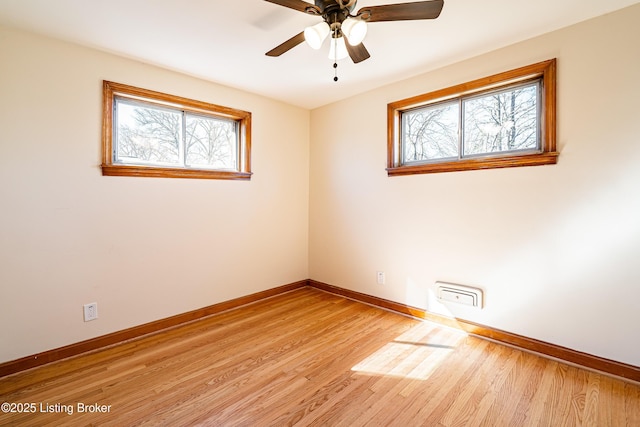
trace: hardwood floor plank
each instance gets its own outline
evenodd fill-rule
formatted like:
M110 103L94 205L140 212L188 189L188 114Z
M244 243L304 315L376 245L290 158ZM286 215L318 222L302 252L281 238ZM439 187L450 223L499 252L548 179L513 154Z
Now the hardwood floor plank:
M480 384L474 391L474 399L478 402L475 409L464 422L467 425L481 425L486 418L490 411L498 413L505 402L509 400L513 392L512 383L508 381L511 377L511 374L515 369L518 357L518 352L513 349L505 347L501 350L505 352L499 357L491 371L487 373L485 381L489 382L488 387L484 387ZM452 414L456 416L456 423L460 417L456 414ZM500 419L496 419L493 425L497 424ZM506 389L506 394L502 391Z
M431 328L432 325L425 324L413 327L412 332L425 330L425 325L429 326L428 333L424 336L416 339L414 352L414 356L421 358L412 370L406 371L404 375L392 375L384 376L375 382L372 390L376 390L376 394L371 395L366 405L368 408L364 415L354 414L352 422L367 422L374 419L379 420L384 418L391 421L402 415L403 410L411 399L418 394L426 397L426 391L423 386L438 368L445 358L449 357L454 348L466 335L446 328ZM407 342L409 338L406 334L393 341ZM411 360L411 356L405 360ZM376 374L373 371L370 375Z
M479 347L469 348L469 339L475 343L475 338L468 337L459 342L455 350L439 361L437 366L427 381L423 381L413 394L412 398L406 400L402 411L392 414L393 422L397 422L401 425L409 425L413 424L422 425L428 418L432 416L434 411L447 395L455 386L458 380L464 377L466 372L470 365L476 362L476 357L488 343L478 341ZM381 415L386 417L383 401L377 401L378 410L364 412L368 420L372 420ZM465 355L457 350L463 348L473 350ZM456 366L455 370L446 369L445 366Z
M547 360L531 354L517 351L517 354L514 368L510 373L505 382L505 386L501 389L494 404L482 421L480 425L484 426L515 425L519 426L525 425L526 415L542 378L543 368Z
M453 404L442 418L442 423L448 425L469 425L476 414L482 416L487 410L481 410L481 402L486 397L488 402L492 402L493 398L491 395L492 387L499 387L500 376L509 360L511 353L510 349L500 345L496 345L494 349L488 349L490 355L481 366L479 370L474 373L467 384L463 385L458 395L453 400Z
M469 351L465 351L466 355L466 360L458 361L456 373L446 373L450 377L443 383L443 386L435 398L422 408L421 413L424 420L422 425L429 425L432 423L439 422L446 416L447 412L456 402L458 396L475 376L480 366L492 356L490 349L493 344L488 342L478 343L478 346L473 346L475 339L469 337L466 341Z
M626 416L626 426L640 426L640 387L628 383L624 385L624 394L625 406L624 413Z
M640 386L519 351L442 326L392 313L312 288L302 288L99 351L0 378L0 403L42 403L47 410L34 413L0 413L0 425L41 426L125 425L130 426L164 425L303 426L438 426L507 426L570 425L595 426L640 425ZM109 405L109 412L78 411L78 404Z
M556 375L558 375L558 362L552 361L547 361L548 363L542 364L541 368L543 372L538 387L532 396L531 401L538 403L535 405L528 404L528 410L525 416L525 420L524 425L549 425L547 424L551 421L547 419L545 424L542 418L546 415L547 416L552 409L556 410L553 406L554 403L550 400L549 395L554 383L557 382Z
M600 374L593 372L589 372L586 386L585 401L582 418L584 426L597 426L599 421L598 418L598 408L601 397L599 392L601 384L600 379ZM600 407L605 411L606 411L605 407ZM603 402L605 396L603 392ZM606 402L604 406L608 406Z

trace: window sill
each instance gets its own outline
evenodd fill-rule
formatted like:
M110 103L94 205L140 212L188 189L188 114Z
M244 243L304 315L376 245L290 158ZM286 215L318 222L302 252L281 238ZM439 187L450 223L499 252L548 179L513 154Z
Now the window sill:
M120 176L143 177L170 178L214 179L231 180L250 180L252 173L246 172L211 170L185 169L177 168L144 167L140 166L125 165L102 165L102 176Z
M555 151L532 155L526 155L473 159L467 159L460 161L452 161L405 166L387 167L388 176L397 176L419 174L436 173L473 170L528 166L532 166L556 164L559 153Z

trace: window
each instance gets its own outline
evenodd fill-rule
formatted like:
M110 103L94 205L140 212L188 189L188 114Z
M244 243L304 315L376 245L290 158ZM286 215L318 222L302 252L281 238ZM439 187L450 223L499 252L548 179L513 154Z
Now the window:
M116 83L104 81L103 156L102 175L195 178L248 180L251 176L250 158L251 113Z
M555 142L555 74L556 60L547 61L438 91L395 102L388 105L388 169L388 176L522 166L556 164L558 155Z

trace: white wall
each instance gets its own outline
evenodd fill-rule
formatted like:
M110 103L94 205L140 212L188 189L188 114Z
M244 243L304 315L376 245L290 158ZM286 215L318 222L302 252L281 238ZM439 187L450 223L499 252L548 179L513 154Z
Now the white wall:
M0 27L0 326L0 362L14 359L307 278L308 274L308 211L309 111L116 56ZM100 176L102 79L114 81L253 112L252 164L253 174L251 182L204 180L115 177ZM99 320L83 323L82 304L98 302Z
M640 109L640 48L640 6L633 7L424 74L311 112L310 229L310 276L315 280L469 320L640 367L640 309ZM389 178L386 174L386 107L387 103L556 57L558 61L558 142L560 154L558 165L496 170L459 172ZM487 306L481 312L455 305L442 306L434 299L434 282L438 280L483 287ZM376 285L376 270L386 271L386 286Z

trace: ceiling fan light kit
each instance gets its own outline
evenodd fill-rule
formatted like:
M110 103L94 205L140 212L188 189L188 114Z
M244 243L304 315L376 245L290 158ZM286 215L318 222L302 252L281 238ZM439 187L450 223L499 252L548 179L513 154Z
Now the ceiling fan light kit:
M341 24L341 28L343 33L351 45L355 46L362 43L367 33L367 25L365 21L358 19L349 17Z
M306 28L304 31L304 36L305 40L309 46L316 50L320 48L331 30L329 25L325 22L322 22Z
M315 0L313 5L303 0L264 0L266 1L308 14L321 17L324 21L309 27L265 54L276 58L304 41L314 49L320 49L327 36L331 33L329 57L334 61L333 67L336 73L333 81L338 81L337 73L337 61L349 56L355 64L361 62L371 57L369 53L362 43L367 33L367 23L389 21L435 19L440 15L445 0L433 0L365 7L360 9L356 14L352 13L356 6L357 0Z
M332 38L329 51L328 58L335 61L343 59L349 56L345 42L343 36L338 38Z

